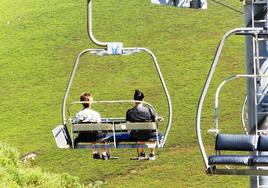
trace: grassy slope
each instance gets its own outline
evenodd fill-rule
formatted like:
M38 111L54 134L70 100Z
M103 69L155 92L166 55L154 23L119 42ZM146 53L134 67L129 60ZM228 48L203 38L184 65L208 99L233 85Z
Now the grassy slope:
M42 188L51 187L58 188L67 187L71 188L75 187L79 188L83 188L86 186L79 184L79 178L70 176L70 175L65 173L59 175L50 173L42 172L40 168L33 168L29 162L25 163L22 163L19 158L20 156L19 152L16 149L4 144L0 144L0 187L10 187L14 188L23 187L37 187Z
M140 186L165 186L192 187L222 187L222 183L229 187L241 185L243 188L247 183L247 178L227 177L207 177L203 172L202 162L196 145L195 126L195 111L199 95L216 48L218 42L224 33L228 30L242 25L242 15L210 2L208 10L179 9L154 5L144 0L129 1L103 0L94 0L94 30L97 39L105 41L123 41L125 46L142 46L151 49L156 55L158 59L172 98L174 110L174 118L173 125L167 145L168 149L159 151L159 160L152 162L137 162L129 161L129 157L134 155L134 150L118 150L112 152L120 157L120 161L93 161L90 157L88 151L61 151L56 148L51 135L51 129L60 122L61 102L72 66L76 55L83 49L95 46L87 40L86 29L86 2L64 1L26 1L16 0L12 1L2 0L0 8L0 76L0 96L1 104L0 113L2 130L0 140L11 144L19 148L22 153L36 151L41 155L35 163L48 171L57 172L68 172L79 177L86 182L101 180L107 181L109 187L142 185ZM116 57L96 58L83 58L79 75L71 92L71 99L75 100L80 93L86 90L93 92L96 99L127 99L131 97L134 88L138 87L145 91L148 101L154 103L161 113L165 115L166 105L162 99L163 93L159 93L160 84L154 82L158 79L152 74L154 70L150 64L149 58L143 55L120 58ZM210 93L213 94L216 85L228 75L243 72L244 68L242 38L235 39L229 41L226 47ZM240 131L240 109L244 90L238 87L236 82L223 91L232 91L236 96L224 92L220 105L229 102L220 114L227 118L221 119L224 124L224 130ZM213 110L207 109L205 116L205 129L213 125ZM105 117L109 115L109 110L95 106ZM213 140L210 135L205 134L207 143L212 144ZM206 107L213 105L212 96L207 99ZM242 8L240 2L230 2L235 6ZM137 170L137 174L128 173L133 169Z

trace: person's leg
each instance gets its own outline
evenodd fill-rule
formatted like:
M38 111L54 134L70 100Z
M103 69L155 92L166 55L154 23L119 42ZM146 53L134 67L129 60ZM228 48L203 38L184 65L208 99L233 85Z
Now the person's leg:
M132 131L130 132L130 136L133 142L134 141L135 141L137 145L144 144L143 133L144 135L143 131ZM137 150L138 158L139 160L143 160L147 158L145 152L144 147L141 147L137 146Z
M147 159L147 156L146 156L144 147L138 147L137 150L138 154L138 158L141 160ZM143 141L138 141L137 144L145 144L145 142Z
M145 153L144 147L138 147L137 150L138 154L143 153ZM144 144L144 142L138 141L137 144Z
M150 154L155 154L155 148L150 148Z
M95 147L96 143L97 142L92 142L92 146L93 146L92 150L93 154L93 159L100 159L100 155L98 149Z
M93 148L93 152L97 153L99 157L99 159L102 158L100 159L105 159L105 160L109 158L110 154L109 156L109 151L108 140L106 140L106 133L95 133L94 138L96 140L95 143L98 142L102 147L99 148L101 149Z
M159 133L155 132L151 132L149 135L149 143L150 147L149 147L150 149L149 160L155 160L155 150L157 143L160 138L158 137L160 136Z
M105 151L109 156L110 154L110 150L108 144L108 142L105 142L105 145L108 145L105 147Z
M154 145L151 147L150 148L149 160L155 160L155 153L156 141L152 141L151 140L150 145Z
M104 146L104 151L102 153L102 159L104 160L108 160L110 157L110 153L108 145L108 142L104 142L102 143L106 146Z

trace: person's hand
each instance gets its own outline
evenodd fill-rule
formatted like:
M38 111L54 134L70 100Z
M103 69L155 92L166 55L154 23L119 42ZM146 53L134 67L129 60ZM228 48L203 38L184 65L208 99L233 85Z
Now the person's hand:
M156 121L158 121L163 122L164 120L164 118L162 117L156 117Z

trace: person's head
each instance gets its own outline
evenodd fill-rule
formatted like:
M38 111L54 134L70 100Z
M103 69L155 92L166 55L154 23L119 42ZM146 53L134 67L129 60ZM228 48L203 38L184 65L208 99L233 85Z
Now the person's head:
M85 93L87 92L83 93L82 94L80 97L80 101L82 102L86 102L88 103L84 103L82 104L84 108L89 108L93 101L93 98L91 94L89 93Z
M142 101L144 99L144 95L140 90L136 89L134 95L134 100L138 101ZM138 102L136 102L136 104L141 104Z

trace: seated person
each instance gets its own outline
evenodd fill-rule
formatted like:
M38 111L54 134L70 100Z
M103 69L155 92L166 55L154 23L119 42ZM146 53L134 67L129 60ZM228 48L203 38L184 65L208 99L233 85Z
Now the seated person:
M149 107L147 107L143 106L141 102L134 102L134 107L128 110L126 114L126 121L135 122L144 122L155 121L156 115L153 110ZM142 130L138 131L131 131L130 134L132 139L138 140L138 144L144 144L144 141L148 141L149 139L157 137L156 136L156 132L149 130ZM137 90L135 90L134 96L134 100L139 101L143 101L144 97L144 95L141 91ZM146 159L147 159L146 155L145 154L144 148L137 148L138 156L139 160ZM150 148L149 160L155 160L155 148ZM155 143L155 142L156 141L152 142Z
M91 94L89 93L83 93L80 97L80 101L84 103L81 104L83 105L83 109L76 113L76 114L73 121L74 123L83 122L101 122L101 118L99 113L95 111L90 108L93 101L93 98ZM96 140L100 139L105 137L105 133L89 132L80 132L78 136L75 140L76 143L80 141L92 141L94 146L95 142L96 144ZM101 156L96 148L93 148L93 158L95 159L99 159L101 158L106 160L107 158L108 160L110 156L108 147L104 149L106 150L104 151Z

